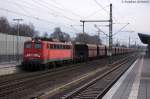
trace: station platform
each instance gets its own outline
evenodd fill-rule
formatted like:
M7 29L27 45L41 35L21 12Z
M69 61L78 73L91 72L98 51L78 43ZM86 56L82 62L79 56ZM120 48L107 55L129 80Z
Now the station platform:
M104 99L150 99L150 58L146 58L143 54L143 56L135 61L132 65L122 76L113 86L106 94L103 98Z
M21 64L21 61L17 62L19 61L11 61L7 62L0 62L0 69L3 68L7 68L16 66Z
M0 62L0 76L5 75L16 73L20 72L20 69L18 67L21 63L22 62L12 61L10 62Z

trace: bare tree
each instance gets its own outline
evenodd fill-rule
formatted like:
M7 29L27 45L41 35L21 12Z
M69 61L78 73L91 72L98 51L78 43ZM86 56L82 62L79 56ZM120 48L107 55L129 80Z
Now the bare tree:
M101 40L100 39L97 35L91 36L85 33L83 34L84 33L81 33L77 34L77 35L75 39L75 42L80 42L94 44L101 44Z
M64 41L69 42L67 41L71 41L71 38L69 34L65 33L63 33L63 35Z
M10 26L8 21L7 18L3 17L0 17L0 32L8 34L10 30Z
M17 35L18 28L18 24L10 25L9 22L6 17L0 17L0 32L2 33L14 35ZM32 23L28 24L20 24L19 26L19 30L20 34L18 35L23 36L30 36L31 37L35 35L35 33L38 33L38 31L35 31L34 27Z
M65 38L63 38L63 34L60 28L58 27L56 28L55 28L53 33L51 34L51 38L56 39L61 41Z
M54 30L54 32L49 36L53 39L56 39L60 41L70 41L71 40L70 35L61 31L60 27L56 27Z
M18 35L22 36L26 36L33 37L34 35L37 31L35 31L34 26L32 24L26 25L28 24L20 24L19 26L19 30L20 34ZM16 24L12 26L11 29L11 34L17 35L18 27L18 25Z

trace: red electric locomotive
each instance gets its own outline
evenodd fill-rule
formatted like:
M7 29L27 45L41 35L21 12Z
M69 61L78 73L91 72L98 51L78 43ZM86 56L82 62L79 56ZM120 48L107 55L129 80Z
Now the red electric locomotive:
M72 45L71 43L55 42L47 41L37 40L33 40L31 41L25 42L24 47L24 52L23 63L22 61L23 68L27 69L28 68L32 70L37 69L43 69L47 66L42 66L40 65L45 65L49 66L49 63L60 62L60 61L71 60L73 59L72 52L73 54L72 49Z

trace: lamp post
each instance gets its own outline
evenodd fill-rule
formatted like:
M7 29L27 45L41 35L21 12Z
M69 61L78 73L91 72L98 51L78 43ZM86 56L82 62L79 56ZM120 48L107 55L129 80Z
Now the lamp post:
M24 20L22 19L16 18L18 19L14 19L12 20L17 22L17 44L16 48L17 54L17 59L19 63L19 30L20 26L19 28L20 24L21 23L19 22Z

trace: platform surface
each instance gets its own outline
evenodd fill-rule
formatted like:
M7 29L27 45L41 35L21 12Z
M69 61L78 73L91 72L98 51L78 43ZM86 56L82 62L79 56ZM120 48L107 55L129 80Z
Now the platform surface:
M16 61L12 61L10 62L0 62L0 76L5 75L17 73L22 71L20 69L19 66L20 64L22 64Z
M0 65L0 69L3 68L4 68L7 67L5 68L9 67L13 67L20 64L21 63L19 63L15 61L11 62L1 62Z
M103 98L104 99L150 99L150 58L145 58L143 55L142 58L137 59L132 65L122 76L115 84L107 93Z

